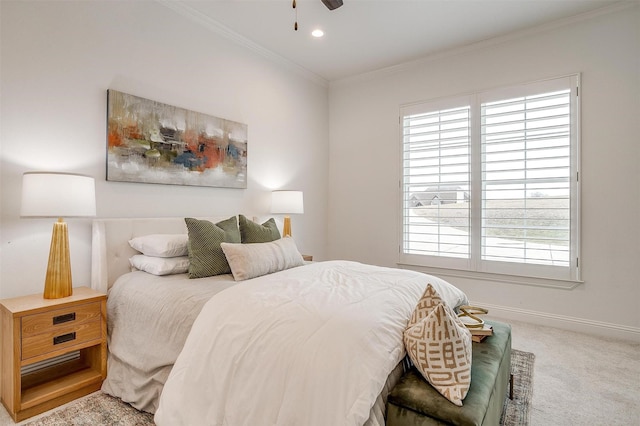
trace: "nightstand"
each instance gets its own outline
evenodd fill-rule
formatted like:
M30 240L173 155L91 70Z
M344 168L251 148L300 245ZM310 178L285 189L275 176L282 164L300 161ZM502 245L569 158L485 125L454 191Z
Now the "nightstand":
M73 288L73 296L56 299L44 299L41 294L0 300L1 350L1 401L16 422L48 410L100 389L106 374L106 295L85 287ZM63 356L64 360L58 363L51 359Z
M303 254L302 256L304 261L313 261L313 256L311 255L305 255Z

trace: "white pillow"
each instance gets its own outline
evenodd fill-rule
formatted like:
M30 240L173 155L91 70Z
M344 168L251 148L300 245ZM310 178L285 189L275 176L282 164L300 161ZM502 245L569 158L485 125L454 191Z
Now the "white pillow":
M220 244L230 266L233 276L236 281L244 280L276 272L295 267L304 265L304 260L299 252L293 239L288 237L271 242L263 243L250 243L246 244L224 243Z
M186 256L188 253L187 243L188 245L188 234L153 234L134 238L128 241L131 247L147 256L162 257L169 257Z
M184 273L188 272L189 260L188 256L172 257L169 258L155 257L143 255L134 255L129 259L131 266L139 270L155 275L164 275Z

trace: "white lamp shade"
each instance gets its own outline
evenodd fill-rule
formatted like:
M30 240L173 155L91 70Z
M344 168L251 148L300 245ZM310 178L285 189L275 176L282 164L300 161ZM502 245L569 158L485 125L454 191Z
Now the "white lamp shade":
M80 175L50 172L28 172L23 175L21 216L26 217L84 217L96 215L95 189L94 178Z
M272 191L272 202L271 213L278 214L304 214L303 197L303 191Z

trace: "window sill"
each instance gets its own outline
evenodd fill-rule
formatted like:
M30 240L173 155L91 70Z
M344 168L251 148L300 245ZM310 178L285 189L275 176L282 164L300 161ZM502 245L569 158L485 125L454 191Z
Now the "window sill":
M573 290L585 282L581 280L566 280L530 277L470 271L442 268L421 266L407 263L397 262L398 268L412 270L442 277L449 277L489 281L530 286L552 288L567 290Z

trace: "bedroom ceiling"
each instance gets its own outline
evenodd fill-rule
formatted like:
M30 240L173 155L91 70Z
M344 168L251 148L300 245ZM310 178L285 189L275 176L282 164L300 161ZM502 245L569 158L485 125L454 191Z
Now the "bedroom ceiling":
M297 13L298 31L293 31L296 14L290 0L184 0L180 2L161 0L164 4L185 14L223 35L275 59L288 61L328 81L332 81L410 61L429 55L569 17L619 3L627 3L639 0L362 0L344 0L343 7L330 11L318 0L297 0ZM321 38L311 37L311 30L321 28L326 35Z

